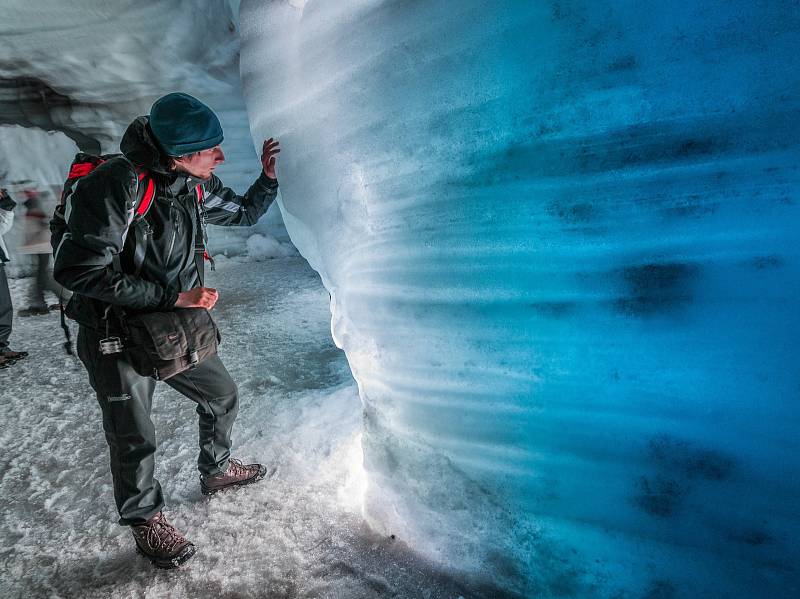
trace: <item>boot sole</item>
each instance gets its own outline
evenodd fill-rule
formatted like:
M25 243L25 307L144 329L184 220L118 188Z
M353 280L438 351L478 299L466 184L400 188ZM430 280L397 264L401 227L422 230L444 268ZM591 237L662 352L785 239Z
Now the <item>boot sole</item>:
M242 481L236 482L214 489L209 489L205 487L201 480L201 493L206 496L210 496L223 491L243 486L246 486L263 480L267 474L267 469L265 466L264 470L252 478ZM270 473L270 477L277 470L274 467Z
M5 364L12 365L15 363L25 359L28 357L28 353L24 355L15 357L6 358L5 360Z
M150 561L152 565L160 569L173 569L177 568L190 559L196 552L196 547L192 544L187 545L181 552L172 558L168 559L154 557L145 553L136 543L136 552Z

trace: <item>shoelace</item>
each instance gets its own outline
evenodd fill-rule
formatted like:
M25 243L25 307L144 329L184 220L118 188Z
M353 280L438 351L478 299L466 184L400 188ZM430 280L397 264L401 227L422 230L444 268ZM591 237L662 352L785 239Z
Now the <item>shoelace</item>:
M156 550L163 549L167 551L171 551L179 544L186 539L168 522L164 520L162 516L158 516L148 528L147 537L147 541L148 545Z
M244 475L250 475L252 468L245 467L242 462L234 458L230 458L229 463L228 474L232 476L236 477Z

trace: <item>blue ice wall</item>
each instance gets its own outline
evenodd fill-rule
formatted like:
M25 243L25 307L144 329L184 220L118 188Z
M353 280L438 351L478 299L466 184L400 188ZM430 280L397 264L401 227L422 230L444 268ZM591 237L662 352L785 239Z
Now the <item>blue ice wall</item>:
M282 209L292 240L320 273L332 295L333 336L347 353L364 403L364 458L369 480L364 513L375 527L463 573L470 584L525 597L743 597L800 597L800 367L800 205L800 59L800 4L795 1L611 2L322 0L262 3L242 2L242 73L254 137L279 136L282 142Z

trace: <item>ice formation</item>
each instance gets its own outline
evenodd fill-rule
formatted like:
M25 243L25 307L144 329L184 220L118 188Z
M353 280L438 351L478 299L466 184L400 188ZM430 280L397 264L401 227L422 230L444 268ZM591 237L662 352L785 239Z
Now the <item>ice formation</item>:
M798 467L800 296L798 179L800 13L795 2L712 1L699 3L554 1L550 2L245 1L241 5L242 77L254 139L275 133L283 142L281 209L292 239L332 293L332 336L346 352L364 405L363 442L367 480L365 514L373 526L407 541L413 548L526 596L637 597L784 597L798 592L800 471Z
M684 3L559 0L536 2L337 0L244 1L240 17L243 75L252 136L237 89L237 1L181 2L12 1L5 4L0 30L0 123L58 131L70 138L28 134L21 152L18 128L0 127L0 171L50 184L65 168L72 145L112 152L125 125L164 91L191 90L218 110L226 132L226 183L244 188L257 171L253 146L273 134L281 139L281 207L293 240L321 275L332 297L333 337L346 352L364 404L362 443L367 477L362 478L354 445L350 483L340 491L351 502L364 495L364 513L373 526L451 568L462 569L473 590L487 577L521 596L632 597L786 597L799 595L800 471L798 467L800 276L797 250L800 11L792 0ZM268 231L247 241L253 260L290 250ZM242 238L214 236L211 249L241 251Z

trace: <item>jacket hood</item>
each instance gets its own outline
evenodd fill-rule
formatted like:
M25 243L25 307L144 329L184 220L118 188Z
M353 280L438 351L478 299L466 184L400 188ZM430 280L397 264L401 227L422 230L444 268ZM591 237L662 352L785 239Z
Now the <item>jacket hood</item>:
M148 170L166 175L170 175L167 156L160 148L149 126L149 118L145 116L140 116L129 125L120 143L120 150L132 163Z

